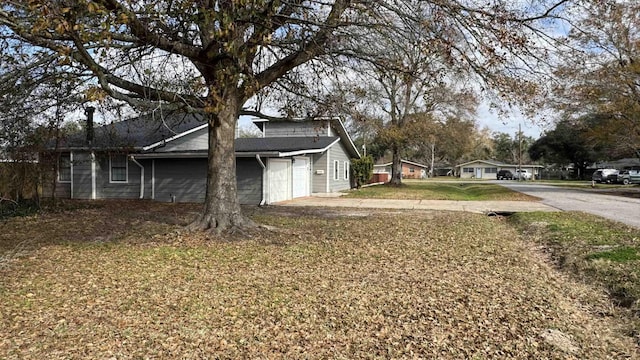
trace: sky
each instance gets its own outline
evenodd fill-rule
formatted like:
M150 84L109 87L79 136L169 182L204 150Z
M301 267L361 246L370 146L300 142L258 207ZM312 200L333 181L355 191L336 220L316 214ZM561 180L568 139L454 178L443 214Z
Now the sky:
M493 132L507 133L513 136L517 133L520 126L524 135L537 139L542 136L544 131L551 129L548 124L545 124L543 120L529 118L516 108L512 109L502 116L492 111L486 103L481 103L478 109L476 121L480 129L487 127Z

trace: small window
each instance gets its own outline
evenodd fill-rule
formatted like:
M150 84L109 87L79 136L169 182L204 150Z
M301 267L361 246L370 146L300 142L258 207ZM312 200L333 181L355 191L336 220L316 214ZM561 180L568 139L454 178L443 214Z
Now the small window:
M464 168L463 169L463 173L472 173L473 175L474 171L474 168L466 167Z
M412 167L410 167L409 170L410 173L414 173L415 171L416 170Z
M497 173L497 168L494 167L494 168L489 167L484 169L484 172L488 174Z
M127 159L126 155L110 155L110 182L127 182Z
M347 161L346 160L343 164L344 168L344 180L349 180L349 170L350 170L349 166L349 162Z
M62 153L59 158L58 169L58 182L71 182L71 153Z
M334 162L334 180L339 180L339 162L340 161L336 160Z

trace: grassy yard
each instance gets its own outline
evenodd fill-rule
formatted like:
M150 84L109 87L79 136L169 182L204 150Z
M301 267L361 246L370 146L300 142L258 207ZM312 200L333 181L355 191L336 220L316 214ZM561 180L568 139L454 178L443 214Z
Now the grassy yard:
M640 312L640 247L640 230L595 216L583 213L571 212L557 212L553 213L520 213L509 218L524 234L542 246L550 255L559 268L570 273L582 281L599 284L605 288L615 304L630 309L631 318L636 319ZM630 332L640 340L640 320L632 326Z
M442 359L483 358L623 358L636 356L636 346L631 338L620 333L623 324L614 317L600 316L611 308L605 294L594 287L571 282L555 270L503 218L464 213L428 212L383 213L343 210L284 208L247 209L255 220L278 229L256 234L253 238L228 241L180 232L181 227L200 206L138 202L103 202L100 206L14 219L1 223L2 261L0 265L0 359L174 358L435 358Z
M513 191L499 185L479 182L450 182L428 181L418 181L404 180L402 186L398 187L390 185L378 185L351 191L346 195L347 197L362 198L378 198L401 199L430 200L460 200L464 201L493 200L516 200L529 201L536 200L536 198Z

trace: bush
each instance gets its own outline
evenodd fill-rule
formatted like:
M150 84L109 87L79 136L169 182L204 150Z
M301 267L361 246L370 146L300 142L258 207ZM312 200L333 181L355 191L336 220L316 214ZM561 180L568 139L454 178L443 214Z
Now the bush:
M373 172L374 162L372 157L369 155L363 157L359 159L351 159L352 175L355 182L356 187L359 188L363 185L368 183L373 176Z

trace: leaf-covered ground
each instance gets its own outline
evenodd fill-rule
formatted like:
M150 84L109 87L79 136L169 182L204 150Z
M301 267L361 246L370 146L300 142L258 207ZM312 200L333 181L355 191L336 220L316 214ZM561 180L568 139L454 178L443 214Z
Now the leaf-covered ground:
M6 245L0 269L0 359L169 358L344 358L436 358L440 359L483 358L636 358L634 341L618 333L619 324L609 317L602 317L610 305L602 291L573 283L554 270L512 228L499 218L463 213L407 212L385 213L283 208L248 209L256 220L279 229L232 242L176 231L200 206L109 202L100 207L9 220L1 224L0 240ZM20 251L6 251L8 244L21 244Z
M484 200L515 201L535 201L540 199L522 193L511 190L498 184L492 184L484 182L475 182L471 181L463 182L450 182L426 180L403 180L402 186L395 186L387 184L371 186L349 191L346 195L347 197L364 198L393 199L432 200L480 201Z

